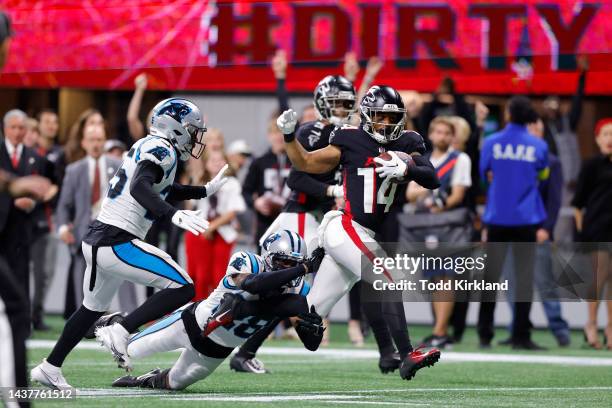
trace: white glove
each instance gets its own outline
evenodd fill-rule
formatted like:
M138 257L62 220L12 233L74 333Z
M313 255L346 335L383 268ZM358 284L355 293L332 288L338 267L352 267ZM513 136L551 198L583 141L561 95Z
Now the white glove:
M205 185L206 192L206 196L209 197L216 193L229 179L225 177L225 173L230 165L225 164L223 168L218 172L216 176Z
M383 178L389 177L396 178L401 178L406 175L407 167L406 163L399 158L395 152L389 151L391 158L390 160L384 160L379 157L374 158L375 162L381 165L374 170Z
M206 230L209 226L209 222L202 217L201 210L196 211L184 210L179 210L172 216L172 223L181 228L191 232L196 235L198 235Z
M298 116L296 112L292 109L288 109L281 114L277 119L277 126L282 133L287 135L293 133L295 129L297 122Z
M331 197L340 198L344 197L344 189L342 185L330 185L327 189L327 196Z

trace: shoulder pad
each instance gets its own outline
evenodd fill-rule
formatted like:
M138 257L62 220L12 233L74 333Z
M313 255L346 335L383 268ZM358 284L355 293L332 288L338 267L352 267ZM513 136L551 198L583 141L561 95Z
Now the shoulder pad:
M264 265L263 261L260 256L249 252L241 251L232 255L228 264L226 275L230 275L238 273L257 274L264 270Z
M171 146L169 142L164 139L157 137L147 137L138 148L137 161L144 160L149 160L160 166L165 170L169 169L175 164L176 158L176 154L173 147Z

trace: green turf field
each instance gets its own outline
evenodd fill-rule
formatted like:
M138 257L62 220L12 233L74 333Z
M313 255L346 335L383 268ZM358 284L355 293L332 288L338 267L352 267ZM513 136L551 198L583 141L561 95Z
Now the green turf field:
M77 407L174 406L185 405L213 407L288 406L320 407L343 406L526 407L530 406L545 407L612 407L612 352L581 349L582 341L580 333L574 333L572 346L562 350L555 347L554 339L544 331L536 332L535 339L544 345L552 347L550 351L530 354L520 352L521 362L458 361L464 358L499 358L508 355L517 356L509 348L497 347L485 353L477 349L475 333L469 330L463 343L457 346L434 367L421 370L411 382L402 381L397 374L383 375L378 371L371 338L356 358L347 356L346 350L353 350L348 342L345 325L336 324L332 326L330 346L317 353L304 353L297 342L275 340L266 342L266 350L260 356L272 374L260 375L231 373L226 362L208 379L176 393L141 390L112 389L109 384L124 372L115 367L109 354L93 349L77 349L67 359L63 371L68 381L83 393L75 401L56 403L47 401L35 405L47 407L69 405ZM139 374L156 367L168 368L178 355L174 352L155 356L136 363L135 373ZM39 343L29 351L30 368L47 354L49 349ZM568 357L573 363L530 363L530 356ZM37 334L34 339L56 339L63 322L58 318L49 319L54 331L43 335ZM410 333L415 340L427 335L428 328L415 326ZM337 355L329 349L343 349Z

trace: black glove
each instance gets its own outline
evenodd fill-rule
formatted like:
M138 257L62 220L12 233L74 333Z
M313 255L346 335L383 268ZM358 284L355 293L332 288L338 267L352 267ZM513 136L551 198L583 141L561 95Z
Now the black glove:
M301 314L297 316L298 318L295 329L299 337L306 348L311 351L316 351L321 343L325 329L321 316L317 314L313 305L310 312Z
M325 255L325 251L322 247L317 247L312 253L311 257L306 260L305 264L308 269L308 273L313 273L317 272L323 259Z

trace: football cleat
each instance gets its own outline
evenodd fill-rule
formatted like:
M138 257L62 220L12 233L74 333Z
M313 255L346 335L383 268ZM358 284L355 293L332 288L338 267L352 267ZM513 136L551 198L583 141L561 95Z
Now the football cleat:
M163 370L157 368L137 377L128 375L116 379L112 384L113 387L136 387L156 389L170 389L168 383L168 374L170 369Z
M114 323L112 326L108 326L97 328L95 331L95 335L97 339L106 349L110 351L119 368L124 368L127 372L132 369L131 361L127 353L128 338L129 334L125 328L118 323Z
M235 354L230 361L230 368L238 372L242 372L258 374L264 374L270 372L265 369L263 362L254 357L250 359Z
M439 349L435 348L424 348L420 347L409 353L401 363L400 368L400 375L402 379L409 380L413 378L419 369L432 366L439 360L441 354Z
M385 374L393 372L400 367L401 361L398 353L394 353L386 355L379 357L379 368L382 373Z
M66 390L74 388L68 384L62 373L61 368L49 364L45 358L42 363L32 369L30 373L31 381L36 382L47 387L58 390Z
M99 327L109 326L117 322L121 322L124 318L124 314L120 312L117 312L105 315L104 315L97 320L88 330L84 337L87 339L95 339L95 330Z
M434 347L440 349L451 349L453 344L453 340L448 336L444 335L445 336L430 335L424 339L422 343L418 348L425 347Z
M237 303L243 299L239 296L231 293L225 293L217 309L208 319L201 336L206 337L218 327L223 326L232 322L234 318L233 310Z

